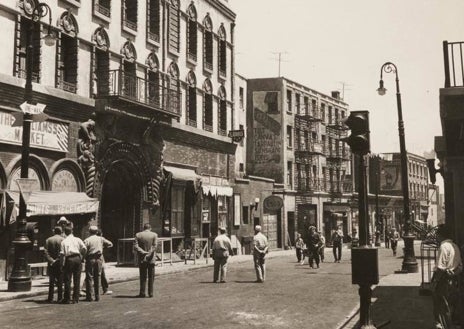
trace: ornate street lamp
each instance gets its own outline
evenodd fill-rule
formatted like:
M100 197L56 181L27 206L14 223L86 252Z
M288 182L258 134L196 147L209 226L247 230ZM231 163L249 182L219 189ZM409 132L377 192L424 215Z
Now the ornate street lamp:
M408 176L408 169L407 154L405 144L404 121L403 123L401 97L399 85L398 73L396 65L390 62L387 62L382 65L380 72L380 82L378 90L379 95L385 95L387 90L384 86L383 77L383 72L388 73L394 73L396 76L396 92L398 116L398 124L400 148L401 176L403 199L404 227L404 233L403 238L405 246L404 249L404 255L401 272L410 273L418 272L418 265L415 257L414 248L414 236L410 232L411 219L410 218L410 208Z
M12 242L14 246L14 262L13 269L8 281L8 291L14 292L21 291L31 291L31 277L26 258L26 253L31 243L27 235L26 205L24 199L20 196L19 212L15 240ZM53 46L55 41L51 31L52 20L50 7L45 3L38 3L32 13L32 19L28 33L27 41L26 60L26 80L24 94L24 100L27 104L31 104L32 100L32 77L33 55L33 37L34 25L42 18L49 14L49 24L47 34L44 38L46 46ZM31 124L33 120L33 113L23 112L23 119L21 167L20 178L28 178L30 145L30 138Z

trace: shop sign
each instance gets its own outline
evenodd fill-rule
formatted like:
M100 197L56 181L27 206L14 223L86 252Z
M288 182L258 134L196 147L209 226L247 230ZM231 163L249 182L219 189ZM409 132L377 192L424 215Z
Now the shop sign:
M244 137L244 130L242 129L238 130L233 130L229 131L228 136L228 137L232 138L233 141L238 143L242 141Z
M275 211L280 210L283 206L283 199L277 196L271 195L264 199L263 204L265 209L269 211Z
M78 192L78 184L76 179L73 173L68 170L64 169L62 169L55 173L52 180L52 189L53 191L62 192Z
M68 124L58 122L45 121L41 122L31 122L30 146L38 148L63 152L68 152ZM9 144L22 145L22 126L14 126L16 120L11 112L4 111L0 111L0 143L5 143Z

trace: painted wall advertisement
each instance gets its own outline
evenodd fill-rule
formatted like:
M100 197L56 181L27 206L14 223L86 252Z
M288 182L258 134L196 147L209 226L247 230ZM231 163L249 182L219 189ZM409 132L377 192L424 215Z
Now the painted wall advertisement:
M33 122L31 125L30 146L33 147L62 152L68 152L68 124L59 122L45 121L43 122ZM16 127L12 126L15 120L15 119L9 112L0 110L0 143L20 145L22 144L22 126Z
M381 190L386 191L401 191L401 169L399 163L384 163L381 169L380 184Z
M281 161L282 147L281 127L279 106L280 102L280 92L272 91L260 91L253 92L254 122L253 128L254 132L254 136L253 140L254 146L253 158L254 170L254 174L257 175L274 179L280 184L283 180L282 165Z

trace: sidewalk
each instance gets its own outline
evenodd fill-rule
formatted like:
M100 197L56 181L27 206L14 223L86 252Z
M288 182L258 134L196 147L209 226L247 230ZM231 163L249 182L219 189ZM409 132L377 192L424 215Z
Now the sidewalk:
M432 299L431 296L420 296L419 291L421 282L420 261L418 258L419 266L419 273L397 274L391 274L381 278L379 284L373 289L371 309L371 318L376 328L409 329L423 329L434 328ZM337 329L359 329L359 303L353 310L337 327Z
M16 299L44 295L48 294L48 277L33 278L31 291L25 292L8 292L8 281L0 281L0 302ZM197 260L195 265L193 260L188 260L186 265L184 261L164 264L162 266L157 264L155 271L155 276L184 272L213 266L214 262L210 257L207 264L205 259ZM112 284L122 282L134 280L138 280L139 276L139 271L138 267L117 267L115 263L105 263L105 273L110 285L110 290ZM253 262L253 255L237 255L229 258L229 263ZM266 258L271 258L290 255L294 255L295 251L293 250L278 250L269 252ZM85 275L84 272L80 282L83 283L83 278Z

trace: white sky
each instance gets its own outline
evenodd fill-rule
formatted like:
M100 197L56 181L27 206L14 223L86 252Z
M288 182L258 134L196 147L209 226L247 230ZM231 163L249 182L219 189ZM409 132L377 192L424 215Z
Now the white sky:
M329 95L332 90L342 90L341 80L345 82L345 100L352 110L370 110L371 145L372 153L399 152L398 125L394 74L383 74L387 94L381 97L377 93L381 65L389 60L397 65L401 90L407 151L421 155L434 147L434 135L442 135L439 113L439 88L444 87L444 75L442 41L464 41L464 0L458 0L234 0L229 0L229 4L237 15L235 35L236 55L236 72L248 78L278 76L278 63L274 52L282 52L281 75Z

